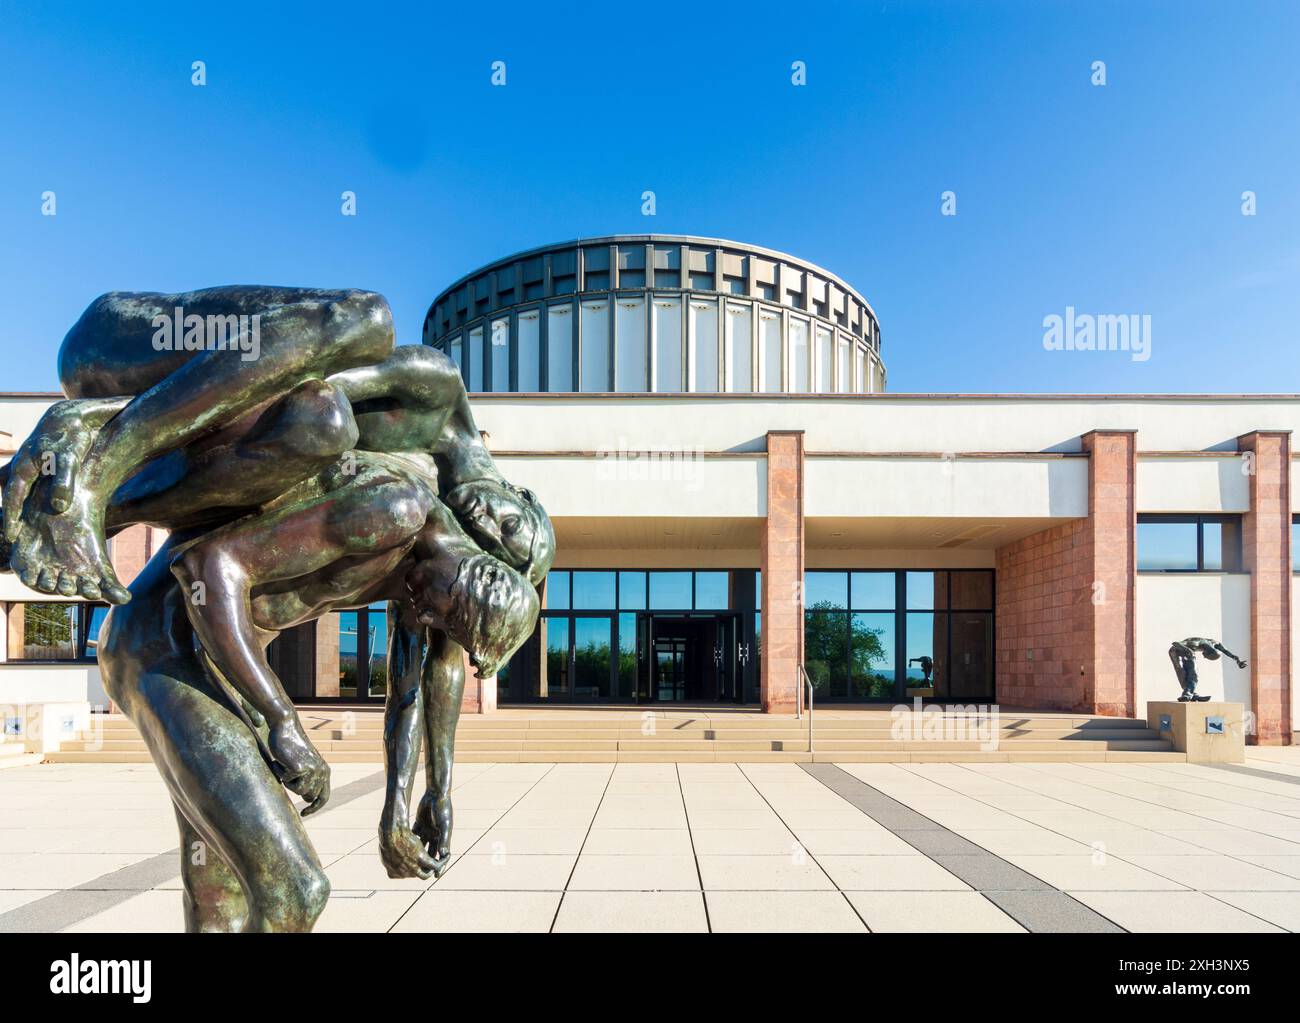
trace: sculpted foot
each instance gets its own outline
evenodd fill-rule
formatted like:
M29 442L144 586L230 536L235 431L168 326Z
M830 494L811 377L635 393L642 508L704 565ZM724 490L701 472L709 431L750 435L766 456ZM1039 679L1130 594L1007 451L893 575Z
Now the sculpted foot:
M67 596L79 595L89 600L105 600L114 604L126 604L130 599L130 593L120 584L109 558L104 532L103 502L83 484L72 490L67 510L56 515L39 508L37 500L28 501L22 515L21 527L10 551L10 567L26 585L46 593Z

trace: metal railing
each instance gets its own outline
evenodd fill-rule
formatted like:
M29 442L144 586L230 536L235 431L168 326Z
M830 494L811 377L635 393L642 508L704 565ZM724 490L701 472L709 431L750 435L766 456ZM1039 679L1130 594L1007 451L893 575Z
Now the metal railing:
M805 689L807 696L808 718L808 751L811 755L814 751L813 730L814 693L813 683L804 666L801 662L798 666L799 676L799 681L797 685L796 708L796 719L802 721Z

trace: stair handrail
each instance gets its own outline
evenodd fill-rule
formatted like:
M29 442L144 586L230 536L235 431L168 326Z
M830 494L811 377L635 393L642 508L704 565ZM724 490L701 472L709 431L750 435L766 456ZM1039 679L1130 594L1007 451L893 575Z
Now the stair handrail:
M810 677L803 663L798 663L799 678L797 686L796 713L796 720L802 720L802 713L804 692L806 687L808 712L808 751L811 755L814 751L813 737L814 687Z

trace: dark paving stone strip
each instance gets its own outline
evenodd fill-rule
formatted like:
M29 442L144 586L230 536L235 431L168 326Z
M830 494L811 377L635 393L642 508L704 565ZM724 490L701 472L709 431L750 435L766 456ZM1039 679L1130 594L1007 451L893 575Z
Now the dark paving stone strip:
M1274 772L1258 768L1247 767L1233 764L1205 764L1204 766L1260 778L1300 785L1300 776Z
M803 770L888 830L975 889L1032 933L1070 932L1101 933L1123 933L1123 929L1058 889L991 852L970 841L831 763L800 764Z
M177 875L180 852L178 847L106 874L70 889L57 892L0 914L0 933L50 933L60 931L154 887ZM344 785L332 791L329 802L316 816L323 816L331 810L385 786L385 774L381 771Z

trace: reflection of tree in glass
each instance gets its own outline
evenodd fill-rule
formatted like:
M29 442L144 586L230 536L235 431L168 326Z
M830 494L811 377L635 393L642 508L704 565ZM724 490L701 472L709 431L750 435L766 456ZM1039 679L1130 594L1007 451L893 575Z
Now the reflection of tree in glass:
M584 646L575 646L575 675L576 685L599 688L600 693L604 695L608 693L609 673L611 658L610 643L591 640Z
M24 605L23 626L24 656L29 659L65 659L75 656L75 605L62 603L29 603Z
M805 615L805 665L818 696L837 695L845 695L843 684L831 685L843 680L847 664L851 669L852 696L859 698L892 696L894 685L892 667L886 663L887 653L881 639L885 629L870 627L858 617L836 609L833 602L823 601L810 606Z

